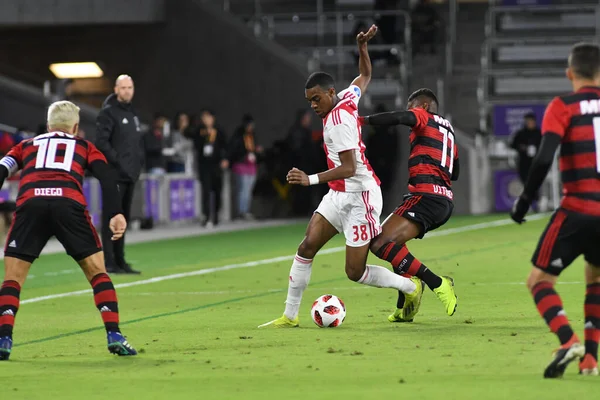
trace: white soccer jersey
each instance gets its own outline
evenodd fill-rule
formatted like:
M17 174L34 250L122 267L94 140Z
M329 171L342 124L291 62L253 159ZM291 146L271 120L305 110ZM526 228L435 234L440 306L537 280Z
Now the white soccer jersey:
M332 181L328 184L332 190L343 192L358 192L367 191L375 187L379 186L380 182L370 165L364 153L366 148L361 138L361 128L358 118L358 105L361 95L361 91L359 87L352 85L337 94L340 101L323 120L324 134L324 144L329 170L341 165L339 153L350 150L355 151L357 166L355 176L342 180Z

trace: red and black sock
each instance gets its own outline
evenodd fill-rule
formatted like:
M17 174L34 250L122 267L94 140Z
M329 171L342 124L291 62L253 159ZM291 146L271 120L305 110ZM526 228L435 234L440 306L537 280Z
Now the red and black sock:
M118 303L115 288L109 276L105 273L100 273L92 278L91 283L94 294L94 299L96 306L100 312L107 332L109 331L116 332L120 332L119 325Z
M590 354L597 362L598 358L598 346L600 338L600 283L587 284L584 308L585 322L585 346L586 354Z
M390 242L383 246L375 253L378 258L385 260L391 263L395 272L401 275L406 274L410 276L416 276L424 281L427 286L432 290L439 287L442 283L442 279L430 270L410 253L405 245L399 245L393 242Z
M7 336L12 337L13 329L16 315L18 311L20 300L19 301L21 288L20 284L15 281L10 280L4 281L0 289L0 337L4 337Z
M571 327L563 307L562 301L560 297L554 289L552 283L543 281L536 284L531 290L538 310L540 314L544 319L552 332L556 334L559 339L562 346L567 347L574 343L579 341Z

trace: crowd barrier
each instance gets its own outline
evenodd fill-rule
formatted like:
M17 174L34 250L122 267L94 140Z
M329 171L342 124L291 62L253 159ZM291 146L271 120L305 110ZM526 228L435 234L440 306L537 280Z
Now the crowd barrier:
M131 219L152 218L155 224L167 225L191 222L199 219L201 213L200 206L200 183L194 176L182 174L148 175L143 174L136 185L132 204ZM98 228L101 223L102 198L99 182L94 178L84 178L83 191L88 204L89 213L93 223ZM232 213L230 174L226 171L223 178L222 203L220 215L220 221L230 221ZM0 193L0 198L4 201L17 199L19 181L6 181Z

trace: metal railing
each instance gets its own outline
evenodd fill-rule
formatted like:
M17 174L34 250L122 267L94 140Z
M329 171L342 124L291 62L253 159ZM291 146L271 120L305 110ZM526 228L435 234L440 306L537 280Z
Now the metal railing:
M498 15L507 12L526 12L539 13L563 11L591 11L595 13L596 27L594 37L600 41L600 5L579 5L531 6L496 6L494 0L490 0L490 8L486 18L486 40L482 46L481 57L481 72L477 92L480 105L479 114L479 125L481 130L485 132L489 128L488 124L490 108L495 102L490 99L490 89L493 77L501 75L536 75L552 73L562 73L563 69L549 68L544 69L528 67L499 70L493 70L493 51L495 46L503 44L519 44L574 43L583 39L582 35L570 37L559 36L555 37L536 37L502 38L496 37ZM539 101L546 101L547 97L541 96ZM516 98L514 102L520 102Z
M398 52L401 59L397 74L406 88L412 72L412 47L410 15L404 11L344 12L319 12L274 14L246 16L254 31L256 36L264 36L274 41L280 36L285 36L276 32L282 24L299 26L296 36L300 37L309 38L315 45L316 50L329 48L338 56L337 75L338 80L344 79L344 69L343 58L344 52L352 51L356 46L349 45L351 38L348 32L353 30L347 24L355 24L359 21L374 20L386 16L391 16L401 19L404 23L403 31L404 44L373 44L369 46L370 50ZM316 51L305 62L310 63L319 63L320 52ZM313 32L305 30L314 28ZM286 36L295 36L291 33ZM303 28L301 24L306 24Z

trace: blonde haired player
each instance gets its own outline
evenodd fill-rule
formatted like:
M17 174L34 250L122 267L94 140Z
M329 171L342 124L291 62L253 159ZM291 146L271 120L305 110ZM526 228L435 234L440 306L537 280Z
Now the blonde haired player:
M123 236L127 225L120 206L116 200L119 196L116 182L104 156L91 142L76 136L79 128L79 108L70 101L58 101L49 106L47 118L48 133L24 141L15 146L0 161L0 187L8 176L22 170L15 216L6 240L4 264L5 269L4 280L0 288L0 360L8 360L12 352L14 322L19 308L20 293L32 263L40 254L50 237L55 236L65 248L67 252L80 266L93 289L95 303L106 328L109 351L120 356L137 355L136 351L120 332L118 302L114 286L105 269L101 242L90 219L82 187L85 170L89 169L100 182L105 203L110 212L109 226L112 232L112 240L117 240Z
M298 314L303 292L309 283L313 260L318 251L334 236L342 232L346 239L346 257L345 270L349 279L368 286L392 288L403 292L408 298L419 297L422 291L417 290L417 278L411 280L395 274L386 268L366 264L370 242L380 231L379 219L382 208L382 197L378 179L364 154L365 148L361 138L361 130L358 118L358 105L360 98L370 82L372 69L366 43L377 33L377 27L373 25L366 33L358 33L357 40L360 57L359 62L360 74L346 90L336 93L332 76L322 72L313 73L308 79L305 88L305 95L312 108L323 120L325 148L329 170L309 176L294 167L287 175L288 183L306 186L327 183L331 190L325 195L310 221L304 239L298 249L290 271L288 292L284 314L279 318L261 325L282 328L299 326Z

